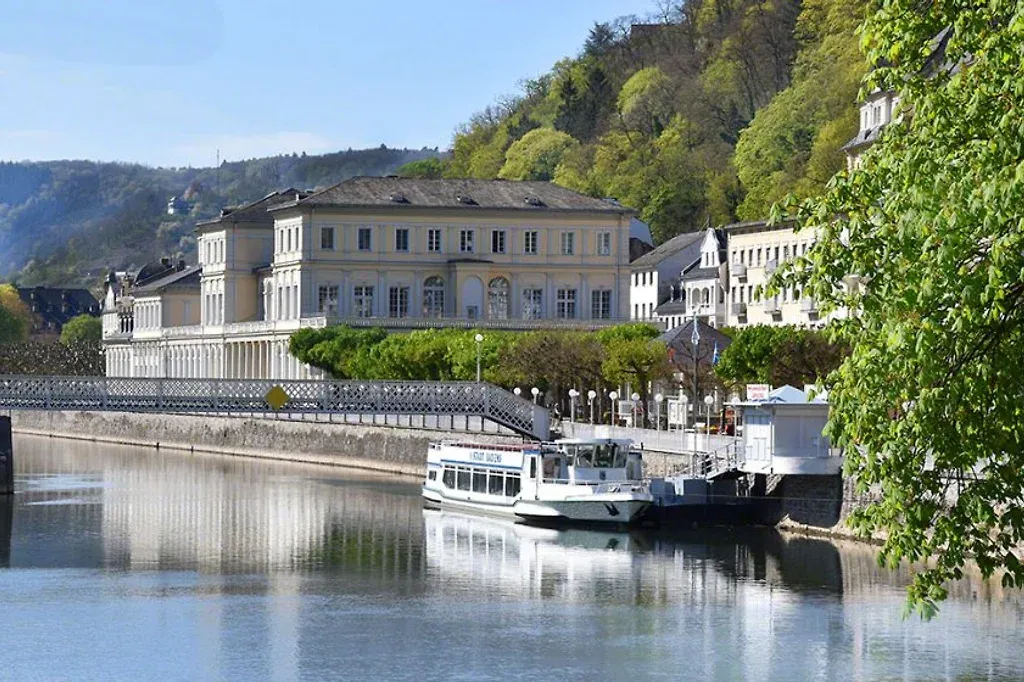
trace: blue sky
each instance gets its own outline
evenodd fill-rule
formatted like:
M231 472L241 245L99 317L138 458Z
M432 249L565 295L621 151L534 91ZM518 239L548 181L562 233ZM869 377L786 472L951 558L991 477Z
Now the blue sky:
M247 0L1 0L0 5L0 160L78 158L169 166L213 166L218 147L223 158L238 159L292 151L313 153L370 146L447 147L456 126L500 95L515 92L520 79L541 75L558 59L576 54L594 22L628 14L644 15L656 8L653 0L405 0L380 1L314 0L297 5Z

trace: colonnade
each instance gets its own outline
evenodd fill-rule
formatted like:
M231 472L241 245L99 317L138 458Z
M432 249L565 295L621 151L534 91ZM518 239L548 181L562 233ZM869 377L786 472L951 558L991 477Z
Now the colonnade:
M229 341L192 340L167 343L128 344L122 347L107 346L106 376L131 377L245 379L311 379L315 371L300 362L288 352L288 339L284 338Z

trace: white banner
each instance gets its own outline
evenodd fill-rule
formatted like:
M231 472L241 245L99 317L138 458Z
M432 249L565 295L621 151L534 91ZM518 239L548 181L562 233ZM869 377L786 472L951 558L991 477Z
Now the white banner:
M760 402L767 401L768 399L771 388L769 384L746 384L746 393L747 401L754 402Z

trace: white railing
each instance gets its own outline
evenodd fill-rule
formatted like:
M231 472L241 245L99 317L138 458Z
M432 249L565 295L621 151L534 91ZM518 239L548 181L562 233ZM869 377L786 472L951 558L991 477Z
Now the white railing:
M241 414L282 412L293 413L455 416L479 417L481 425L486 420L531 438L546 439L549 435L549 411L491 384L466 382L334 381L303 381L72 377L0 376L0 409L51 410ZM285 401L275 409L269 392L278 385L285 393Z

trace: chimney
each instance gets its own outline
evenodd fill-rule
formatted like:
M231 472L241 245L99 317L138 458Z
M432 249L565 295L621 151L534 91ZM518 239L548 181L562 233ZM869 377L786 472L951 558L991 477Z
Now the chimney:
M162 257L160 260L161 264L166 268L169 268L171 264L171 259L168 257Z
M182 271L186 268L186 264L184 259L179 259L177 265L177 271Z

